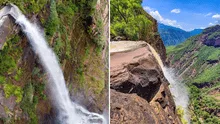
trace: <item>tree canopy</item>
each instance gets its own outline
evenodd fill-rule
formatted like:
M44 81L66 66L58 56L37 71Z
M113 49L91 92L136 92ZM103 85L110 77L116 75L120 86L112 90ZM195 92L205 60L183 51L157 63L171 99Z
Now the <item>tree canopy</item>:
M111 38L113 38L117 36L122 36L126 38L128 40L146 40L150 33L152 25L152 23L145 15L142 10L143 10L142 5L141 7L142 0L111 0L110 4L111 10L111 34Z

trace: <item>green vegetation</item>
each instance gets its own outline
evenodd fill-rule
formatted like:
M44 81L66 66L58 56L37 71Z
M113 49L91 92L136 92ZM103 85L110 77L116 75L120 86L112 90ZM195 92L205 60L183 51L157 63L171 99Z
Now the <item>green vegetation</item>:
M23 92L21 88L21 87L11 84L7 83L9 84L4 84L4 90L6 98L9 98L11 96L16 96L16 102L18 103L22 100L22 96Z
M84 69L83 64L79 64L81 65L78 67L76 71L78 75L78 79L80 79L78 81L81 87L85 86L84 85L85 79Z
M111 32L111 37L121 36L124 37L129 40L147 40L151 36L151 32L152 22L147 18L145 14L142 10L143 10L142 5L141 7L142 0L127 0L125 1L111 0L110 6L111 16L111 28L110 26Z
M212 67L204 70L202 73L198 74L198 75L194 80L194 82L198 83L211 82L218 79L220 74L220 64L217 65Z
M177 114L180 118L182 123L184 124L188 124L188 123L184 118L184 109L180 106L178 106L177 109Z
M85 88L85 96L87 91L92 93L97 96L96 100L101 99L100 97L105 86L104 74L103 70L104 66L101 53L106 40L104 36L104 26L101 15L104 10L100 9L99 12L96 5L97 0L92 0L88 1L84 0L76 0L72 1L68 0L60 1L62 0L0 0L0 4L4 3L13 2L30 18L34 15L40 20L39 24L44 27L45 34L49 45L53 48L60 61L59 61L63 69L65 78L72 90L72 85L74 89ZM15 96L17 102L16 106L27 118L20 117L16 115L14 110L11 119L1 119L5 122L14 123L21 119L25 123L35 124L39 123L38 118L42 116L50 110L50 106L47 111L39 112L43 109L42 104L47 98L45 91L46 79L45 80L46 75L43 71L37 55L34 54L32 50L30 50L30 45L24 35L20 32L15 36L13 35L8 37L7 41L4 45L4 49L0 51L0 87L4 88L5 94L6 97ZM90 80L91 74L94 79Z
M174 52L176 50L175 47L176 46L169 46L167 47L166 48L166 52L169 56L169 54Z
M48 0L0 0L0 5L6 4L8 3L12 3L18 6L23 12L23 13L27 14L25 13L35 13L35 14L39 12L46 4Z
M38 102L38 96L34 95L34 88L31 83L28 83L24 88L23 90L24 92L23 98L21 104L21 108L24 112L28 114L30 118L30 124L38 124L38 119L36 113L36 106Z
M4 44L4 49L0 51L0 75L5 75L6 73L10 73L15 67L16 69L16 63L15 59L18 59L19 53L20 55L21 48L19 47L15 50L12 49L16 47L16 43L19 41L19 37L17 36L12 36L12 38L8 39L5 45Z
M211 91L220 86L219 80L220 70L220 65L218 61L220 60L220 49L212 46L208 46L201 44L200 40L203 34L201 34L190 38L181 44L174 47L167 47L167 52L168 56L171 60L172 65L177 66L178 64L178 72L179 74L184 71L186 72L182 75L185 83L189 86L190 92L190 106L192 114L191 121L193 123L218 124L219 124L220 120L217 115L215 111L219 109L220 103L217 97L219 96L210 94L210 90ZM209 33L206 28L204 33L208 33L208 38L213 39L219 35L218 32L210 32L216 27L211 27ZM185 71L186 68L189 69Z
M219 105L213 98L209 97L208 97L198 88L192 85L190 85L191 92L190 95L191 93L190 99L191 97L191 105L193 106L195 115L191 119L193 123L198 123L200 122L200 118L203 119L204 123L216 124L220 123L220 121L217 117L213 115L213 113L210 114L208 111L209 110L215 110L215 109L217 110Z
M50 5L50 14L48 19L45 25L45 27L46 35L51 37L51 35L52 37L57 30L58 30L59 26L59 20L56 8L56 4L55 0L51 0Z
M215 31L217 32L214 32L210 35L208 36L208 40L215 40L215 38L219 37L220 33L220 31Z

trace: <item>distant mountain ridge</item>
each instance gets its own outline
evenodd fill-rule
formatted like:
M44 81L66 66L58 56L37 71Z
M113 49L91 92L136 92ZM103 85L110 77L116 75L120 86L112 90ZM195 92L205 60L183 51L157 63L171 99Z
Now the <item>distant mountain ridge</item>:
M194 36L201 33L204 30L202 29L195 29L191 31L187 32L189 31L182 30L182 29L170 26L159 23L158 26L158 30L161 37L163 41L165 46L177 45L183 42L187 39L192 36Z

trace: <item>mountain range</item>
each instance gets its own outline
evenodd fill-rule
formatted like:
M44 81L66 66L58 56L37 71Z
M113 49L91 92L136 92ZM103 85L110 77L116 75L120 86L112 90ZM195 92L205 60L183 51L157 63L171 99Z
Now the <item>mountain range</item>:
M177 45L181 43L187 39L192 36L194 36L201 33L204 30L202 29L195 29L191 31L186 31L179 28L174 27L166 25L159 23L158 26L158 30L161 37L163 41L165 46L168 46Z

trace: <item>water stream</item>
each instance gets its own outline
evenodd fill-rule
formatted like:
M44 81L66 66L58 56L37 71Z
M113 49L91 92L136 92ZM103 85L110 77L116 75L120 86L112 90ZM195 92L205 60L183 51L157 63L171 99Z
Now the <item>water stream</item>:
M11 7L9 14L15 19L17 24L20 25L22 30L28 39L35 53L38 55L41 62L44 68L48 75L49 79L49 84L52 96L53 102L55 107L58 111L58 119L60 123L65 124L105 124L107 123L105 119L102 115L95 113L90 112L81 106L71 101L68 90L67 89L62 71L57 60L57 58L53 51L48 45L43 33L39 29L37 25L30 22L21 12L18 8L18 7L12 4L11 3Z

